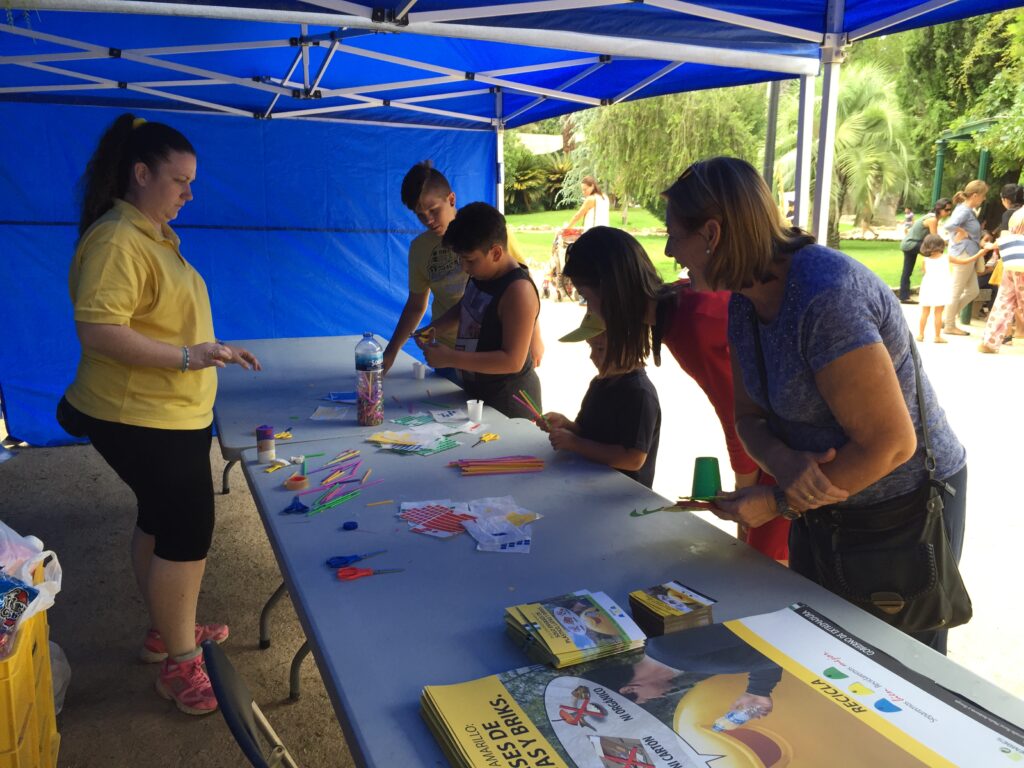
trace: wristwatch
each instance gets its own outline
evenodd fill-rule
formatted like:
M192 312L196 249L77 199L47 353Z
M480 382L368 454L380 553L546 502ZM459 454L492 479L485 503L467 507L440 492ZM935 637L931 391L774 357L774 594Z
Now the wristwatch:
M789 504L785 493L780 486L774 485L772 491L776 505L776 509L783 518L791 521L800 518L800 513L793 509Z

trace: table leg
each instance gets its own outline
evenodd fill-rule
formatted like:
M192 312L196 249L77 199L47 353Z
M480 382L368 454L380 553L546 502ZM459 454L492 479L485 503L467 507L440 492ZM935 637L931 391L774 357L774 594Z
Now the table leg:
M261 612L259 623L259 649L266 649L270 647L271 643L269 633L269 615L271 610L286 592L286 587L283 581L275 592L270 596Z
M231 470L238 462L238 460L231 460L226 465L223 472L222 481L222 492L225 496L230 493L229 478L229 474Z
M308 639L296 652L291 665L290 674L290 686L289 699L296 702L300 697L300 676L301 664L310 651Z

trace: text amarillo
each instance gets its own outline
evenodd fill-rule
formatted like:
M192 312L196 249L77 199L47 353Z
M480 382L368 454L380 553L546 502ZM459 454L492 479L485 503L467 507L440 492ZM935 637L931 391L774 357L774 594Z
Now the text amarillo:
M474 744L489 765L511 768L552 768L556 765L546 747L535 737L531 735L531 726L513 708L505 697L499 696L487 703L493 708L498 719L492 722L481 723L479 730L475 725L468 725L464 728L470 736Z

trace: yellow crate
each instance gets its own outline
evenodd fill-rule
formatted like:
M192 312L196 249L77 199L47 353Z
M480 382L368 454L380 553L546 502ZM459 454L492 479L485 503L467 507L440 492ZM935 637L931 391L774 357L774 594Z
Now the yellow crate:
M33 712L36 693L35 657L39 655L39 649L37 624L40 620L45 621L45 614L39 614L21 625L14 639L14 648L8 657L0 662L0 754L17 751L25 738L26 724ZM33 733L37 729L33 720Z
M0 768L26 768L30 766L55 767L59 737L56 729L48 639L49 630L45 611L20 624L14 640L14 646L10 654L0 662ZM36 581L42 579L42 567L36 571Z
M15 749L0 752L0 768L37 768L40 753L37 728L37 719L34 715L33 707L29 705L23 731L20 735Z

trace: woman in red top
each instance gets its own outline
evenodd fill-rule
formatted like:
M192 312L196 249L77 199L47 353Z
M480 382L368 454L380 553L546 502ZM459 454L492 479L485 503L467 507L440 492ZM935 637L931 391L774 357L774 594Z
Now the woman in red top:
M665 286L643 249L618 249L610 247L610 240L622 234L608 227L595 227L587 232L570 248L564 272L586 300L590 311L633 320L625 334L608 333L608 358L617 361L625 348L640 345L653 353L655 365L660 365L660 346L666 345L681 368L696 381L713 405L721 423L738 488L759 483L774 484L774 480L763 473L745 451L735 431L732 374L727 335L728 292L701 293L691 290L686 282ZM780 517L769 524L748 531L741 528L740 536L757 550L776 560L788 560L788 521ZM624 264L615 256L627 251L638 255Z

